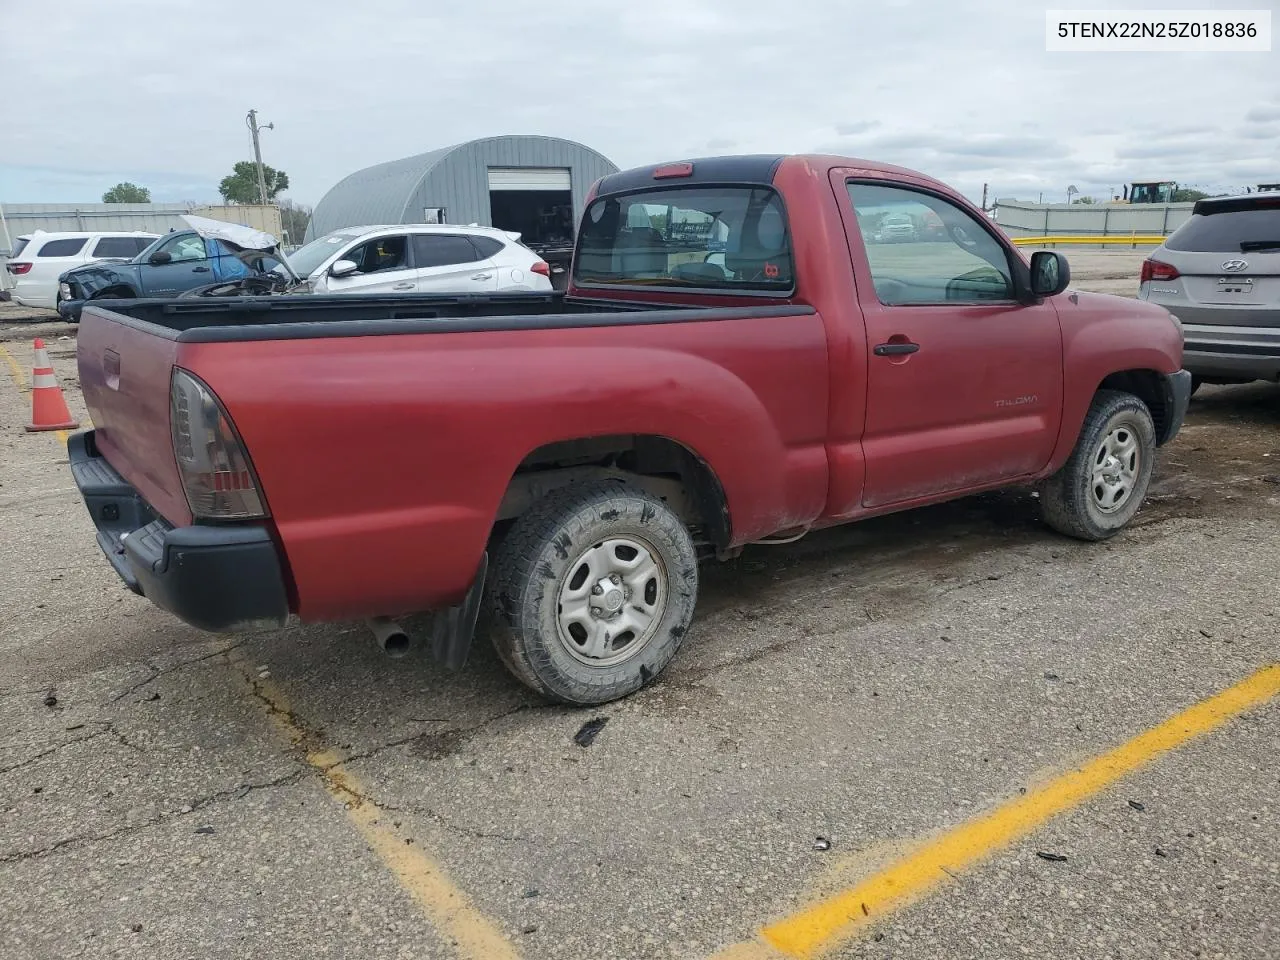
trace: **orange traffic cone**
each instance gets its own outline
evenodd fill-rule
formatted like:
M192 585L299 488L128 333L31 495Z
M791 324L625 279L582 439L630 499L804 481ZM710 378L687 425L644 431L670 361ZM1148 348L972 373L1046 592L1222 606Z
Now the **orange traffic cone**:
M47 431L79 428L78 422L73 420L57 381L43 339L37 338L34 342L34 358L32 375L32 422L25 427L29 431Z

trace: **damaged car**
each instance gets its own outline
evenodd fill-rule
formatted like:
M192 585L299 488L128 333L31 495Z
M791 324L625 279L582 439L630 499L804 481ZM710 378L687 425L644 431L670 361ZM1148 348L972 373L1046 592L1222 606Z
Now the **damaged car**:
M59 278L58 308L61 318L76 324L85 302L108 299L168 298L193 295L246 295L284 292L296 285L299 280L286 261L274 235L245 226L192 215L182 215L188 230L173 231L153 242L132 259L99 261L66 271Z

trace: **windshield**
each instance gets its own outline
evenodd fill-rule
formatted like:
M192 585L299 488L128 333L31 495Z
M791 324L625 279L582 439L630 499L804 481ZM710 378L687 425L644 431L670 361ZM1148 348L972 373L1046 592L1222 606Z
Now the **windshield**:
M312 241L295 251L286 258L288 263L300 278L307 278L314 272L330 257L350 241L357 239L357 234L332 233Z
M633 285L764 291L785 295L793 288L793 270L786 218L779 198L770 187L690 185L597 199L585 213L575 264L575 280L586 285Z

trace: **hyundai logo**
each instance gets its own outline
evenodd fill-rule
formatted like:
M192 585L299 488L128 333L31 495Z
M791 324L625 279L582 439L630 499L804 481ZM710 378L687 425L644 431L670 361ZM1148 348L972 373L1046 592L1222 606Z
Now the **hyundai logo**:
M1237 273L1248 269L1248 261L1241 259L1233 259L1225 261L1222 265L1223 272Z

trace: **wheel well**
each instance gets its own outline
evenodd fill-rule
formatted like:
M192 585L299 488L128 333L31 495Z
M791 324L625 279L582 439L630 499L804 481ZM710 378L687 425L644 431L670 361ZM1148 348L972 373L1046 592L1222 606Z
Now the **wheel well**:
M1098 388L1120 391L1136 396L1148 407L1155 425L1157 438L1163 436L1168 414L1163 386L1160 374L1151 370L1138 369L1114 373L1106 377Z
M116 285L103 289L89 299L94 299L111 296L115 296L126 299L131 299L137 296L131 287L124 285Z
M561 441L541 446L523 458L511 479L499 509L498 522L514 519L552 490L580 480L613 477L631 482L666 501L692 531L695 541L724 549L730 541L730 519L723 487L712 469L697 455L678 442L659 435L617 435Z

